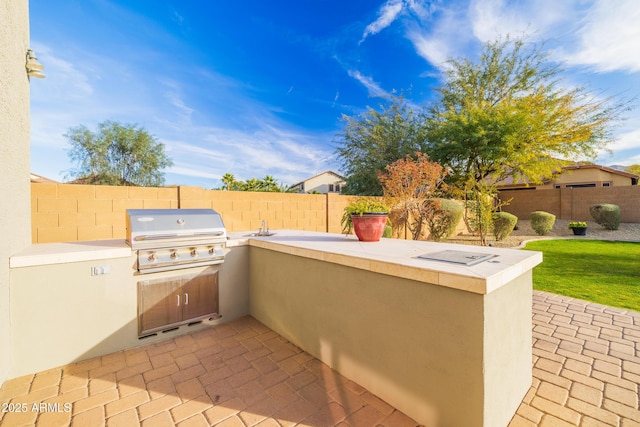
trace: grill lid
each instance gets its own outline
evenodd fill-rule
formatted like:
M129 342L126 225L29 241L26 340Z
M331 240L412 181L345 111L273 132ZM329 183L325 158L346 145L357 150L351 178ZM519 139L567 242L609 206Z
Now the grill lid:
M127 233L126 242L134 249L144 249L197 244L208 244L222 241L226 241L226 231L220 214L212 209L128 209L126 213L127 217Z

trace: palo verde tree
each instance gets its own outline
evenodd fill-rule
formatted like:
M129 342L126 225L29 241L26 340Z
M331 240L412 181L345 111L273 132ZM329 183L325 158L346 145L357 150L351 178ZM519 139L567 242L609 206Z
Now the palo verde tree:
M409 155L386 166L385 172L379 174L379 179L383 187L385 202L394 212L392 223L397 227L402 225L411 232L413 240L418 240L422 234L423 228L428 216L438 207L428 201L437 196L440 191L444 189L443 182L446 172L441 165L430 161L426 154L415 152L415 158Z
M164 182L163 169L171 166L172 162L165 152L164 145L142 128L131 124L122 124L111 121L106 121L99 124L97 132L92 132L83 125L70 128L65 135L72 147L67 151L71 159L78 164L78 168L70 171L70 175L83 183L106 185L163 186Z
M625 169L625 171L636 175L640 175L640 165L638 164L632 164ZM638 185L640 185L640 181L639 180Z
M438 89L439 99L430 109L426 124L426 135L431 147L427 150L432 160L441 164L451 171L449 178L461 191L461 195L472 200L476 210L481 241L489 230L483 218L492 218L486 211L491 209L491 201L496 192L496 184L508 177L536 182L548 177L561 166L561 159L593 158L612 141L612 126L628 108L628 104L597 96L582 87L562 86L561 67L549 61L549 56L542 45L508 37L485 45L477 62L467 59L449 59L444 84Z
M336 153L341 162L341 168L346 177L346 184L343 190L343 194L378 196L382 195L382 187L378 179L378 173L384 172L386 166L393 162L417 151L424 152L425 144L423 125L424 120L420 110L411 107L402 97L392 96L388 103L380 106L380 111L368 107L367 111L358 116L351 116L343 115L344 131L338 136Z

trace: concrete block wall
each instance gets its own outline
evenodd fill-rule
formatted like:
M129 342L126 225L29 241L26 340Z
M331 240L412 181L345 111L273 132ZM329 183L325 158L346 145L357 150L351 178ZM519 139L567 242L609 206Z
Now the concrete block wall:
M557 219L567 220L588 221L593 220L589 212L589 207L596 204L607 203L618 205L621 210L621 222L630 223L640 223L640 186L614 186L610 187L582 188L568 188L541 190L506 191L499 195L504 200L512 199L509 204L502 209L523 219L530 219L530 213L539 210L548 212L556 215Z
M500 192L499 196L502 202L509 203L501 208L504 211L510 213L521 219L529 220L531 212L538 211L543 211L551 213L555 215L559 218L560 212L560 190L521 190L517 191L506 191Z
M167 188L103 186L65 184L31 183L32 243L83 241L122 238L126 237L126 209L139 208L212 208L220 213L228 231L258 231L264 219L271 230L286 229L341 233L341 220L344 209L356 196L345 196L333 193L323 194L309 194L246 192L207 190L200 187L183 186ZM458 232L466 231L466 227L461 221Z
M124 187L84 185L32 183L31 189L32 231L32 243L40 243L95 240L117 238L124 238L126 233L126 225L125 210L131 208L178 208L178 188Z
M216 190L205 190L200 187L179 187L180 208L212 208L220 213L228 231L257 231L261 226L262 219L270 229L294 229L312 231L327 231L326 205L327 195L280 193L222 191Z
M135 208L211 208L221 213L228 231L257 231L264 219L270 229L293 229L339 233L341 229L340 222L344 208L353 197L330 194L325 195L251 192L230 192L204 189L200 187L184 186L169 188L133 187L31 183L32 243L42 243L79 241L124 238L126 234L126 209Z
M629 223L640 222L640 186L619 186L617 187L610 187L563 189L562 197L572 199L572 210L562 212L563 219L571 219L575 216L577 220L591 220L592 218L589 212L589 207L596 204L603 203L610 203L618 205L621 211L621 222L627 222Z

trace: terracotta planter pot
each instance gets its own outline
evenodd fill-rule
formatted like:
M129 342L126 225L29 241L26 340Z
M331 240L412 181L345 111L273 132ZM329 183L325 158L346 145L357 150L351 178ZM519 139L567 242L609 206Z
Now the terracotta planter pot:
M375 242L379 241L384 232L387 220L387 213L364 213L363 215L355 214L351 216L354 232L360 241L369 242Z

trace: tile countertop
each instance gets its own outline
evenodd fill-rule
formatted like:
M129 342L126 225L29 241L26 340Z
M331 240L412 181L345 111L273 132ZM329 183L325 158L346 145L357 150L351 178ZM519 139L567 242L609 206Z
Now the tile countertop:
M132 256L131 248L126 244L124 239L112 239L110 240L102 240L61 243L49 243L35 244L31 245L10 257L10 268L28 267L33 266L85 261L90 261L114 258L122 258Z
M486 294L513 280L542 262L542 253L531 251L419 241L391 239L383 239L379 242L359 242L355 236L295 230L276 230L272 236L261 237L248 232L229 232L228 248L248 245L399 277L463 290L481 294ZM132 250L122 239L96 241L40 244L31 245L10 258L10 268L127 257L131 256ZM453 250L494 254L496 258L471 266L465 266L416 258L419 256L444 250Z
M379 242L361 242L353 235L334 234L293 230L276 230L272 236L259 237L248 233L228 233L231 240L243 244L246 238L248 245L348 266L422 282L435 284L481 294L486 294L510 282L542 262L542 253L532 251L431 242L393 239L383 239ZM466 266L417 258L418 256L445 250L452 250L491 254L497 257L472 266Z

